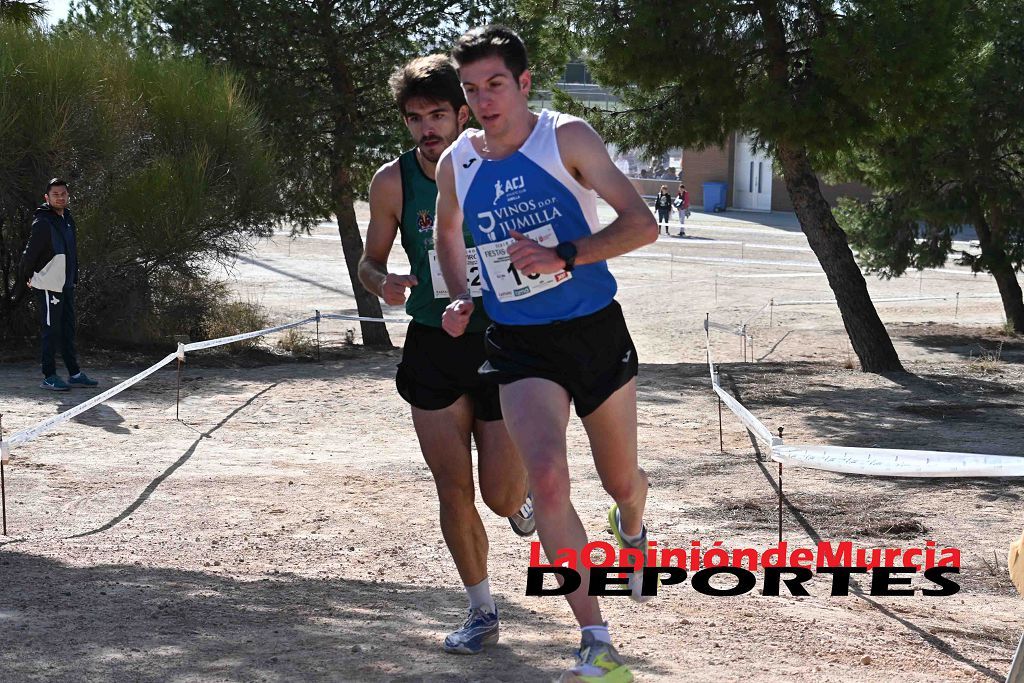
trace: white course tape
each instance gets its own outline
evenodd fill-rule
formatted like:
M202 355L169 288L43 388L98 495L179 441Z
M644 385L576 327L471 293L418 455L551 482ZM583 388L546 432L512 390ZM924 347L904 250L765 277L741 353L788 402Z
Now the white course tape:
M713 388L715 392L744 425L747 429L763 442L770 447L775 442L769 430L741 404L726 391L716 384Z
M733 334L737 336L743 336L744 333L742 327L735 327L713 322L708 322L707 325L711 328L716 329L727 332Z
M922 477L975 477L1024 476L1024 456L1004 456L949 452L863 448L811 445L777 445L772 448L772 460L788 464L842 473L883 476Z
M904 302L923 301L949 301L957 299L956 295L931 296L905 297L871 298L874 303ZM817 300L776 301L773 306L794 306L836 304L835 299L821 299ZM1001 297L997 294L985 294L981 295L961 295L958 299L996 299Z
M410 322L412 318L380 318L357 316L337 314L321 313L321 319L331 319L364 322L375 322L401 324L406 324Z
M775 444L781 444L781 439L772 436L769 430L740 403L720 386L717 374L715 372L711 352L709 335L706 340L707 348L707 356L712 384L712 388L726 405L748 429L752 433L770 448ZM705 319L705 329L716 324Z
M311 323L317 321L317 315L308 318L250 332L188 344L178 343L176 350L145 370L117 385L62 413L57 414L30 428L13 434L9 439L0 441L0 461L9 462L11 448L29 441L118 394L147 377L174 360L184 361L186 352L211 348L261 336ZM375 318L334 314L321 314L319 318L388 323L407 323L410 319L397 319Z
M158 362L134 376L66 411L53 416L29 429L14 433L6 443L8 452L10 447L24 443L44 433L118 394L149 376L177 358L177 353L170 353Z
M760 279L797 278L820 277L826 276L824 272L818 273L769 273L747 274L716 274L716 277L723 279Z
M310 323L316 321L316 317L314 316L305 319L284 324L251 332L243 333L228 337L219 338L205 341L192 343L183 345L180 349L186 352L205 349L245 340ZM176 358L178 354L174 354Z
M769 307L772 302L773 301L769 300L746 320L741 324L741 329L745 329L748 324Z

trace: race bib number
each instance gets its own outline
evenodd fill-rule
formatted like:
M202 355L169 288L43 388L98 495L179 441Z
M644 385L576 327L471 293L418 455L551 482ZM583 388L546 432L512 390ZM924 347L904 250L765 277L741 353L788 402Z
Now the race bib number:
M477 250L470 246L466 249L467 265L467 284L470 290L472 297L477 298L481 296L481 275ZM448 298L449 294L436 252L429 249L428 254L434 298Z
M524 275L513 266L507 252L508 247L517 240L512 238L486 245L480 248L489 279L497 298L501 302L522 300L556 287L572 278L572 274L564 271L551 274L540 274ZM549 224L524 234L545 247L555 247L558 243L553 227Z

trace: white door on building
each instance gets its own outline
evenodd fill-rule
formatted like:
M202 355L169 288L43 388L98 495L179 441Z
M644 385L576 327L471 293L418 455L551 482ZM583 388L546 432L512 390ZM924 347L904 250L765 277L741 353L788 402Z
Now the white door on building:
M750 135L738 135L735 150L735 169L733 187L734 192L733 205L740 209L771 211L772 178L772 159L762 151L754 149Z

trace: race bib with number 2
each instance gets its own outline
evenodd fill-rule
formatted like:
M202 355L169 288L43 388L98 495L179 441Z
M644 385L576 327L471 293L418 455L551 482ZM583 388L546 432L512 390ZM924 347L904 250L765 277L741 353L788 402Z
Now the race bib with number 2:
M467 265L467 285L470 290L472 297L477 298L481 296L481 281L479 261L476 248L470 247L466 249ZM449 294L435 249L430 249L428 254L434 297L447 299Z

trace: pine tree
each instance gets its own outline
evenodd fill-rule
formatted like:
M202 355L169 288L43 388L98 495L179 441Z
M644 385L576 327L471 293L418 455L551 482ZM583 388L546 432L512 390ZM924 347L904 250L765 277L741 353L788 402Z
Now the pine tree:
M45 3L40 0L28 0L24 1L8 0L0 0L0 21L23 26L29 26L46 16L47 12L45 7Z
M658 152L673 146L698 147L722 144L733 132L748 132L775 157L802 228L827 277L855 351L865 372L902 371L900 360L868 294L866 282L820 188L818 177L836 167L837 156L860 136L878 128L880 111L911 111L917 106L920 86L940 79L951 61L949 35L963 0L752 1L652 2L645 0L564 0L555 4L563 34L577 36L599 81L618 90L625 110L615 113L579 110L610 139L623 147ZM531 4L538 13L551 8L549 3L537 0Z
M1024 268L1024 19L1015 0L989 0L978 3L960 19L958 35L961 44L956 68L947 81L934 87L928 106L916 117L891 117L877 133L860 138L857 151L848 158L850 174L877 189L877 195L868 203L844 202L837 213L869 268L887 277L902 275L908 269L941 266L954 254L960 264L994 275L1009 327L1024 334L1024 299L1016 274ZM967 225L975 227L981 254L955 247L954 239Z
M259 0L232 3L222 0L158 0L157 15L166 25L172 39L209 61L226 63L241 73L261 106L290 184L286 202L292 219L308 224L335 215L359 315L380 318L381 304L357 279L357 265L364 249L353 204L365 191L372 173L405 144L405 134L386 85L390 71L410 57L446 47L458 32L463 10L452 1L314 0L302 3ZM384 324L362 323L362 339L367 346L391 346L390 337Z

